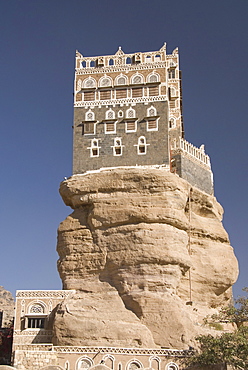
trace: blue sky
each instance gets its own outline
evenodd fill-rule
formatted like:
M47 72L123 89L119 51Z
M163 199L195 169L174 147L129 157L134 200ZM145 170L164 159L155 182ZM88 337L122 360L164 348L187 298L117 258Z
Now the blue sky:
M183 104L186 139L197 146L205 144L206 151L211 157L215 183L215 195L225 209L224 223L240 263L240 277L234 288L234 295L242 294L242 287L248 286L247 272L248 250L247 246L248 234L247 200L248 168L247 143L248 129L246 109L248 104L247 40L248 36L248 0L242 0L156 0L150 1L142 0L0 0L0 74L1 78L0 101L1 122L0 127L0 152L2 175L0 185L1 203L0 214L1 236L1 257L0 284L15 294L15 289L61 289L61 284L56 267L56 234L58 225L72 210L65 206L58 192L59 182L72 174L72 138L74 59L76 49L86 56L114 54L120 45L125 52L158 50L166 41L168 53L179 46L181 68L183 75Z

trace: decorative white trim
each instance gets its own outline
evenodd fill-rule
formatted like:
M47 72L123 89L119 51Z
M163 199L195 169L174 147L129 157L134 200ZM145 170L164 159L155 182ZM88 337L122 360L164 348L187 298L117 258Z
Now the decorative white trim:
M99 139L93 138L95 139L91 139L91 146L86 148L90 150L90 157L99 157L99 150L101 147L99 145L99 140L101 139ZM97 153L96 155L94 154L93 154L94 149L95 151L96 149Z
M89 76L89 77L83 80L82 85L85 88L90 88L88 89L95 88L97 85L96 81L93 77Z
M147 79L147 83L149 83L160 82L160 75L156 72L154 71L152 72L148 75L146 81ZM150 81L154 75L157 79L155 80L157 81Z
M144 97L144 96L136 98L128 98L118 99L104 100L84 101L79 101L74 103L74 107L85 107L87 108L92 107L96 107L110 105L116 105L120 104L127 105L141 103L149 103L161 101L167 101L167 95L160 95L156 96ZM178 109L170 109L170 112L177 112Z
M60 298L62 299L68 297L72 294L76 292L75 290L17 290L16 292L16 296L17 298L21 297L32 298L42 298L46 297L50 298L51 297Z

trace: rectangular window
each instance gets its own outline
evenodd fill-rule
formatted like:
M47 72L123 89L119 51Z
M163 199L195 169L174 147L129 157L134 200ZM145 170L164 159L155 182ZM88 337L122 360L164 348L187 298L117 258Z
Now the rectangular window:
M158 96L159 94L159 86L151 86L153 87L149 87L149 96Z
M132 132L136 131L136 121L134 120L130 120L126 122L126 132Z
M157 124L158 120L156 119L150 119L152 120L148 119L150 120L147 122L147 130L157 130L158 126L157 128Z
M132 97L142 97L143 95L143 88L141 87L137 87L139 88L132 88Z
M171 79L175 79L175 69L173 68L174 69L169 69L168 74L168 78Z
M105 123L105 133L115 133L115 122L107 122L109 123Z
M91 92L84 92L84 101L91 101L95 100L95 92L93 91Z
M90 134L94 134L95 132L95 124L91 122L89 123L84 123L83 128L83 132L85 135Z
M176 100L173 100L169 101L169 107L172 109L176 108Z
M100 100L106 100L111 99L111 90L102 90L104 91L100 91Z
M28 328L36 328L34 329L40 328L44 328L45 326L45 318L28 318Z
M116 99L126 98L127 96L127 90L125 89L117 89L116 92Z

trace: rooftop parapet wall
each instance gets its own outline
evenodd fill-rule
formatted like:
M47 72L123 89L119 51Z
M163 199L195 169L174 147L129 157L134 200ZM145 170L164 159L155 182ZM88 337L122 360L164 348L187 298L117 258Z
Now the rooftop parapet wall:
M209 156L205 153L204 144L203 146L202 144L200 148L195 147L195 146L184 139L180 138L178 141L173 144L172 149L175 154L179 152L181 152L189 156L201 164L205 166L211 170L211 165Z
M176 48L170 55L166 55L166 44L164 44L158 51L142 52L131 53L125 54L120 46L116 53L112 55L99 56L91 57L85 57L77 51L76 54L76 70L83 69L81 70L87 69L92 70L95 68L101 69L105 67L117 67L121 65L131 66L139 64L144 64L148 65L152 63L166 62L168 59L168 66L173 68L177 64L172 60L178 58L178 49Z

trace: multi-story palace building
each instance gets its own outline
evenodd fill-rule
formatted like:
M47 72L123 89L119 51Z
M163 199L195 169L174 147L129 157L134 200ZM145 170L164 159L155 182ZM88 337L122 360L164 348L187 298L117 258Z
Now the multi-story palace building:
M207 193L213 194L212 175L209 158L204 151L204 146L197 148L185 140L182 112L182 93L178 49L167 55L165 44L160 50L152 52L125 54L121 48L113 55L93 57L85 57L77 51L76 55L74 119L73 174L82 174L88 171L100 171L104 168L128 166L155 166L167 171L173 172ZM180 359L191 352L185 350L105 347L62 347L52 345L54 311L58 303L75 292L68 290L57 291L17 291L15 323L13 347L13 366L19 370L48 368L46 369L86 370L92 368L99 370L130 370L143 369L166 370L179 370Z
M93 57L85 57L77 51L76 56L76 65L74 95L74 138L73 161L73 173L77 174L108 167L131 166L160 166L177 174L202 190L213 194L213 183L209 157L205 154L203 145L198 149L184 139L184 129L182 111L182 101L181 72L179 68L179 60L178 49L167 55L165 43L159 51L141 53L125 54L121 48L113 55Z

